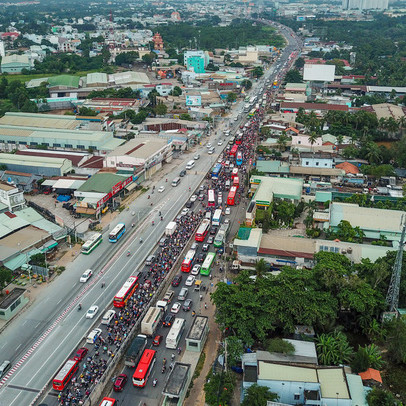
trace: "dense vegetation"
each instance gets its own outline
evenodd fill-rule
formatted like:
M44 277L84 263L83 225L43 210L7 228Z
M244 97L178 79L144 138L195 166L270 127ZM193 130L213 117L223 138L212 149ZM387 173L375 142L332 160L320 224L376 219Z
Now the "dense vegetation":
M404 58L406 54L406 16L392 18L382 15L376 15L373 21L328 21L316 20L311 22L315 35L319 35L324 39L348 44L353 46L352 51L356 52L355 69L350 72L353 74L366 75L364 83L372 85L393 86L406 86L406 62ZM329 60L342 58L349 60L349 50L312 54L312 56L319 56ZM280 21L298 30L302 23L285 19Z
M191 44L199 48L212 51L216 48L238 48L239 46L254 45L272 45L278 47L284 46L283 37L275 33L274 29L266 25L258 24L254 24L250 21L236 19L230 25L225 27L213 26L197 26L187 23L175 24L171 24L167 26L162 26L159 30L166 44L176 48L188 48Z

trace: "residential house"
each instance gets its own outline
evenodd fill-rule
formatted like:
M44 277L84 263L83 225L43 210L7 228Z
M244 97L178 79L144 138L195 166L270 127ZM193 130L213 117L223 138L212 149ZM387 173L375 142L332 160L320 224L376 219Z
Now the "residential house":
M302 167L317 168L327 168L331 169L334 168L335 162L334 158L331 154L327 153L319 153L305 152L300 154L300 161ZM321 139L320 144L321 146Z

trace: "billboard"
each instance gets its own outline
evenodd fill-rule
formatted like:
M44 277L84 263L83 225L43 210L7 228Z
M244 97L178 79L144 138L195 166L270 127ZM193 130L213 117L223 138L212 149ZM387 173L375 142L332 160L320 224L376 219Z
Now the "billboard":
M313 64L305 64L303 72L303 79L306 81L311 81L330 82L334 81L335 71L335 65Z
M187 95L186 98L186 106L201 106L201 96L192 96Z

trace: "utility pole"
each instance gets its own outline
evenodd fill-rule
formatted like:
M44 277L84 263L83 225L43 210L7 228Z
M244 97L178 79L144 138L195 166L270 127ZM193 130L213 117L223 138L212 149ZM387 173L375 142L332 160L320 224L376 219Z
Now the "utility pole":
M405 240L406 228L406 219L404 215L403 215L401 220L402 230L401 238L399 242L399 246L395 262L392 270L392 274L391 279L386 298L386 303L389 308L389 312L394 312L397 310L399 302L399 295L400 285L402 266L403 252Z

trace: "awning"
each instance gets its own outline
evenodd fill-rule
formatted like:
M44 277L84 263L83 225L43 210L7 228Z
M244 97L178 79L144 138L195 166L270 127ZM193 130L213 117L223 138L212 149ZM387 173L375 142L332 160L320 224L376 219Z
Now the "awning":
M44 244L41 248L42 253L43 252L47 252L57 246L59 244L54 240L50 240Z
M124 188L128 191L129 191L129 192L134 190L138 185L136 182L133 182Z

